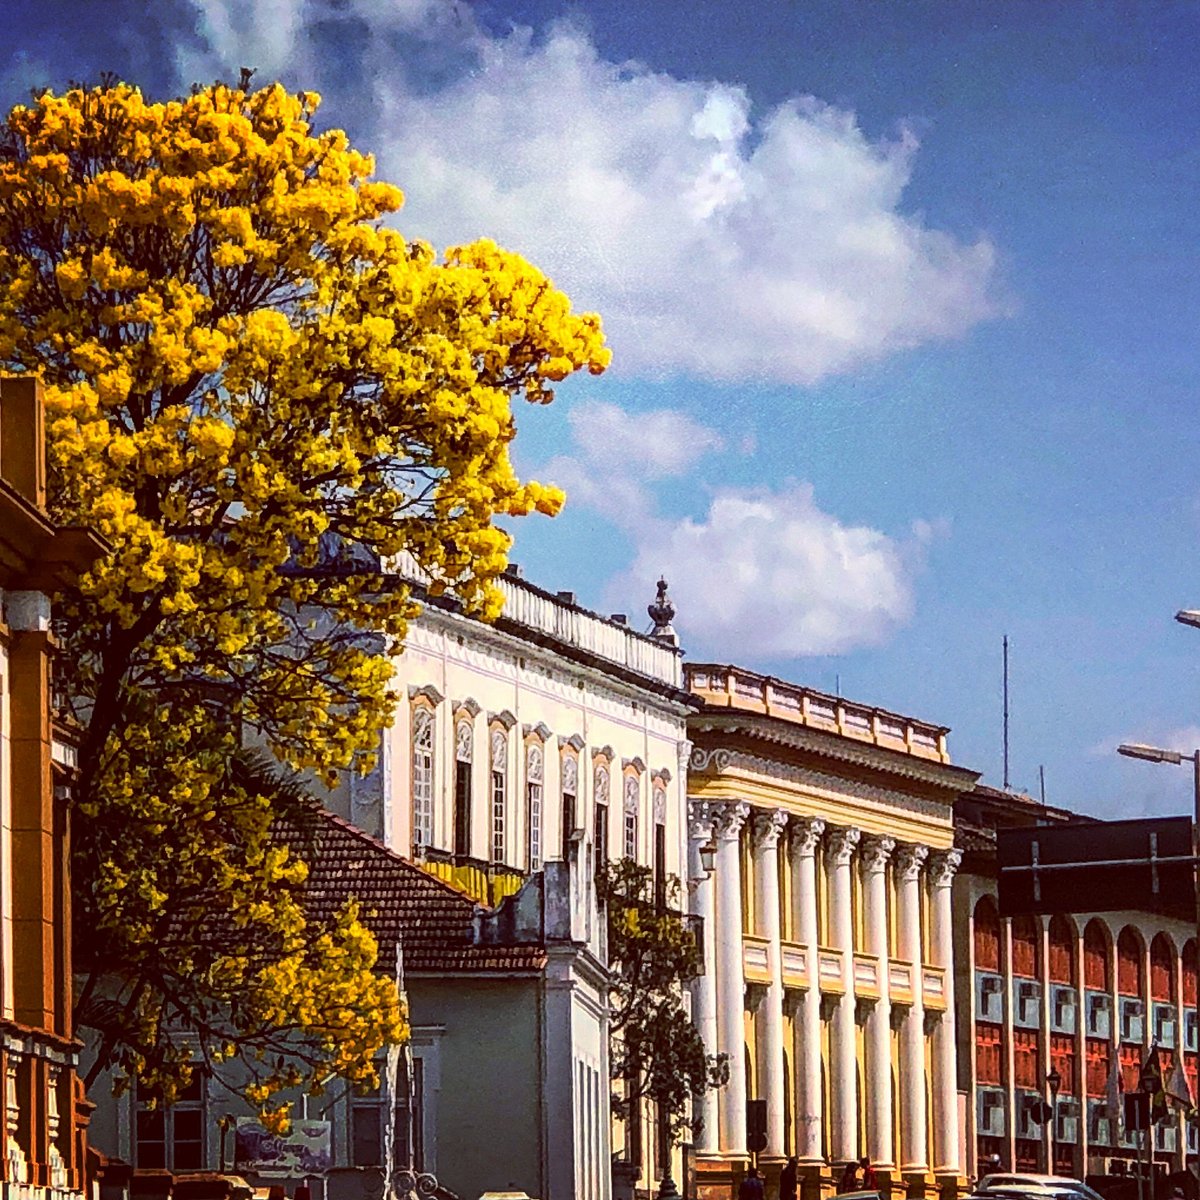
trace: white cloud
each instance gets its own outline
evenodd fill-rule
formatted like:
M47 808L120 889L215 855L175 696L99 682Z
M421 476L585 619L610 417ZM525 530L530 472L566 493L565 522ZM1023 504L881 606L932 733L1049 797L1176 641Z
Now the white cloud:
M900 208L918 144L909 132L890 142L868 139L851 113L802 96L757 114L744 88L724 83L681 80L638 64L607 62L578 28L558 24L539 40L524 28L496 38L479 29L464 6L425 0L245 4L230 0L197 0L199 33L213 58L234 71L253 47L264 76L288 64L290 78L307 69L316 84L338 46L318 44L330 28L351 19L367 34L358 89L373 96L354 116L368 124L360 139L377 153L381 173L407 190L403 229L441 246L486 235L530 257L570 293L578 306L601 311L622 372L686 374L721 380L770 379L807 383L928 340L957 336L997 311L994 250L986 238L963 243ZM410 61L391 47L398 32L430 42L431 30L471 57L475 69L454 71L433 91L414 85Z
M636 559L631 570L614 585L626 594L645 594L660 574L668 578L685 641L736 653L740 657L793 657L837 653L882 643L913 615L913 577L922 565L931 527L915 528L910 537L900 541L870 527L846 525L817 505L810 484L792 482L780 489L721 488L714 492L704 519L651 522L638 539Z
M838 653L882 642L913 615L913 578L923 565L926 546L945 531L936 523L914 521L909 536L899 540L870 527L847 525L818 507L810 484L791 482L778 489L721 486L711 492L704 517L672 519L660 514L657 491L664 481L703 474L710 459L725 450L720 435L674 409L632 413L611 404L577 404L569 417L576 452L550 461L537 475L567 488L568 506L583 506L602 514L622 529L633 545L633 565L609 584L609 600L618 608L631 596L651 595L656 578L666 575L679 612L678 625L690 650L705 648L744 659Z

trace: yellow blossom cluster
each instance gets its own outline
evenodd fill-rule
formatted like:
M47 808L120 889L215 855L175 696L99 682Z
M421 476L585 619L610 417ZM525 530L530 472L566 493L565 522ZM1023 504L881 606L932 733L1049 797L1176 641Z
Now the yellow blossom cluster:
M137 1018L113 1036L112 1054L133 1074L180 1071L158 1034L171 1013L163 947L253 1026L288 1022L317 1030L329 1064L350 1075L404 1025L397 999L372 980L369 944L355 919L323 934L320 963L288 949L304 925L288 897L299 864L267 858L271 800L228 784L228 762L239 741L254 736L285 762L328 778L354 760L366 768L392 704L389 661L415 608L388 568L400 552L411 553L439 590L452 587L471 610L494 617L510 539L495 517L557 512L560 492L516 477L509 455L516 398L549 402L555 384L576 371L602 372L610 359L596 315L574 313L567 298L535 267L486 240L436 253L386 222L403 200L341 132L315 128L316 94L215 84L169 102L148 101L137 88L111 81L42 96L12 110L0 131L0 361L7 370L39 372L45 381L53 508L59 519L95 528L113 548L61 601L76 716L85 728L76 830L78 910L105 954L141 973L143 986L129 996ZM206 910L227 916L233 944L212 955L180 935L202 894ZM343 1016L328 1015L332 993L349 997ZM283 1084L273 1075L261 1104ZM265 930L276 957L260 953Z

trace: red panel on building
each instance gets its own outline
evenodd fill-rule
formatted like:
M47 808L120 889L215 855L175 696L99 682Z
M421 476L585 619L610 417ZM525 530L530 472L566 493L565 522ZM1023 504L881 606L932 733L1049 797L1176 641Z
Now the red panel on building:
M1086 1042L1086 1077L1087 1095L1093 1097L1103 1097L1107 1095L1107 1085L1110 1066L1110 1044L1106 1039L1088 1038Z
M1023 915L1012 919L1012 945L1013 975L1033 978L1037 978L1037 944L1040 936L1034 917Z
M1001 1085L1003 1081L1002 1050L1002 1029L1001 1025L981 1022L976 1024L976 1068L977 1082L982 1085Z
M1182 956L1183 982L1183 1002L1186 1008L1195 1008L1197 1004L1197 966L1196 943L1193 938L1185 944Z
M1119 1048L1119 1058L1123 1087L1125 1091L1135 1090L1138 1086L1140 1075L1140 1067L1142 1055L1141 1046L1122 1044Z
M1013 1029L1014 1081L1017 1086L1041 1091L1042 1082L1039 1067L1038 1040L1038 1031L1026 1029Z
M1108 992L1110 984L1108 966L1108 944L1102 925L1094 919L1086 927L1084 937L1084 962L1085 984L1087 988Z
M1049 977L1052 982L1070 985L1075 984L1075 962L1074 937L1070 923L1062 915L1056 915L1051 918L1049 933Z
M1143 993L1142 982L1142 950L1137 936L1128 926L1122 931L1118 940L1117 961L1118 990L1120 994L1137 997L1141 997Z
M1051 1033L1050 1038L1050 1053L1051 1065L1061 1074L1061 1091L1069 1096L1076 1092L1075 1053L1075 1038L1071 1035Z
M983 897L976 906L974 921L974 935L975 965L977 969L1000 972L1000 920L997 907L991 897Z
M1173 950L1167 938L1160 934L1153 939L1150 956L1151 994L1153 1001L1170 1002L1174 998L1175 967Z

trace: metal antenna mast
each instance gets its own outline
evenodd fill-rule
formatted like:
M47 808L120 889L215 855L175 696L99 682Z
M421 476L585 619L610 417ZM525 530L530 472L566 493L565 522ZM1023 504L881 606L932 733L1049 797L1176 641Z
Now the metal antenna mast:
M1010 786L1009 765L1009 668L1008 637L1004 634L1003 641L1003 787L1006 792Z

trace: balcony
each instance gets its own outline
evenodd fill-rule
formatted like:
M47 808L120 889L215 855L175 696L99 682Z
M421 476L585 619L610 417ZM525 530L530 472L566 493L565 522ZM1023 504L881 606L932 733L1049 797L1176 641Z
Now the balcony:
M502 619L532 631L534 636L606 661L633 673L673 687L682 687L682 650L635 630L617 620L602 616L577 604L572 593L550 593L525 581L511 570L495 582L504 599ZM395 565L397 575L423 587L429 580L409 554L398 555Z
M942 763L950 762L946 747L947 728L934 725L734 667L709 664L685 664L684 672L687 688L710 703L759 712L816 729L825 730L885 748Z
M879 998L881 984L880 977L880 959L878 955L855 952L854 957L854 986L856 996L864 996L870 998Z
M944 1010L947 1006L946 983L946 971L943 967L924 965L922 969L922 995L924 1008L935 1010Z
M480 904L495 907L508 896L516 893L528 877L524 872L509 866L451 854L426 847L423 859L417 864L434 876L459 888Z
M768 940L751 935L743 935L743 972L745 981L770 984L772 980L769 968Z
M911 1003L913 999L913 981L914 977L913 964L907 960L891 958L889 962L889 993L892 1000L904 1003Z
M807 988L809 984L808 973L808 954L806 945L790 942L783 942L781 947L782 955L783 983L786 988Z

